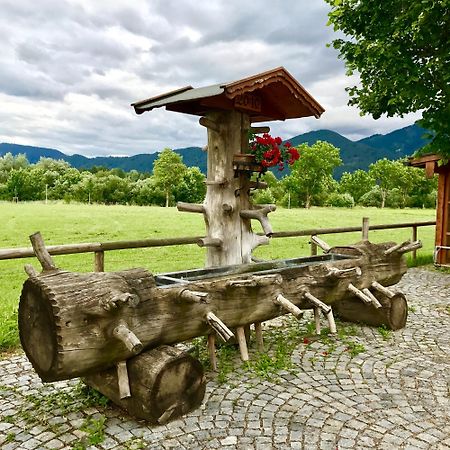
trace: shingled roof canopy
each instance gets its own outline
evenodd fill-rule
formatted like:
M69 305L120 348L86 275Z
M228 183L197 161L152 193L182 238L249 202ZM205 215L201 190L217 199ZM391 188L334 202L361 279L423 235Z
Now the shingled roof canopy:
M211 111L224 110L240 110L248 114L253 122L279 120L312 116L318 118L324 111L323 107L294 79L286 69L280 67L275 69L233 82L198 88L189 86L151 98L136 102L132 104L137 114L141 114L152 109L165 106L167 110L202 116Z

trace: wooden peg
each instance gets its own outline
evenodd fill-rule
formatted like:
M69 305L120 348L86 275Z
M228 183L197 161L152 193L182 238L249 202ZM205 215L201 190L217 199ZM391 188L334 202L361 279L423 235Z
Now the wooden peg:
M301 318L303 316L303 312L293 303L286 298L281 294L278 294L276 298L272 301L276 304L280 306L287 311L292 314L297 318Z
M409 252L422 248L423 245L421 241L419 240L417 241L411 242L410 244L403 247L398 250L396 251L401 254Z
M312 235L314 236L311 236L311 241L313 242L319 247L326 253L330 251L332 247L324 241L317 236L316 235Z
M129 330L128 326L124 321L114 328L113 332L113 336L114 336L118 339L124 343L128 350L134 354L137 354L141 352L143 348L143 344L141 342L131 330Z
M350 283L347 288L349 291L360 299L365 303L367 304L371 304L372 302L371 298L370 298L352 284Z
M45 244L40 232L39 231L29 236L34 252L42 267L43 271L52 270L56 270L57 268L50 254L45 246Z
M184 202L177 202L177 207L178 211L183 212L201 213L205 213L205 209L204 205L200 204L196 204Z
M335 267L330 268L330 269L326 276L328 277L337 278L343 278L356 276L357 277L361 276L362 272L361 268L357 266L352 268L346 269L339 269Z
M205 117L201 117L199 120L199 124L218 133L220 132L220 125L212 120Z
M305 291L304 296L310 303L311 303L315 306L321 309L324 314L328 314L331 310L331 307L320 300L310 293Z
M335 334L337 333L337 330L333 314L331 307L330 310L327 314L326 312L326 317L329 325L330 333Z
M401 243L395 245L391 247L384 251L384 255L386 256L390 254L411 243L411 240L407 240Z
M118 308L121 304L123 305L125 304L129 306L134 308L138 306L140 302L139 296L126 292L114 292L113 290L111 298L104 298L100 299L99 304L104 310L109 311Z
M273 230L268 219L267 215L271 212L276 211L276 205L267 205L257 209L251 210L241 210L239 215L243 218L248 219L255 219L260 222L263 229L265 235L269 237L273 235Z
M197 245L200 247L221 247L223 243L222 239L218 238L206 237L202 238L201 238L197 241Z
M206 319L208 323L219 336L226 342L231 339L234 335L232 331L213 313L212 312L208 312L206 316Z
M35 277L39 274L38 273L34 267L30 264L25 264L24 269L27 274L31 279L31 277Z
M208 303L207 296L208 298L208 293L206 292L194 291L188 289L184 289L179 293L179 297L185 300L190 301L196 303Z
M395 292L394 292L387 288L382 285L376 281L374 281L371 285L371 287L385 295L389 298L393 298L395 296Z
M378 300L372 293L368 288L365 288L362 290L365 295L371 299L373 306L375 306L377 309L382 307L381 303Z
M323 302L310 293L305 291L304 297L311 303L315 306L314 313L316 319L316 309L320 309L325 315L327 319L329 325L330 333L335 334L337 331L335 322L331 306L327 305ZM316 321L316 327L318 326ZM316 328L316 332L317 332L317 328Z

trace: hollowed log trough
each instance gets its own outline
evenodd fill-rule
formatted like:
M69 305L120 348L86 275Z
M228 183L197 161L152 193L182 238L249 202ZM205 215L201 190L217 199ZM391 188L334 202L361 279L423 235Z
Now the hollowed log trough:
M383 287L397 283L406 271L405 259L400 252L383 253L394 244L374 244L364 242L353 246L332 248L327 254L319 256L163 274L156 277L143 268L110 273L75 273L54 269L31 275L24 285L19 305L19 328L22 345L35 370L44 381L53 381L88 375L111 367L118 362L126 360L144 350L177 343L211 333L211 322L207 320L208 313L213 313L230 329L275 318L287 312L275 301L280 294L301 309L311 309L313 305L308 298L308 293L332 307L347 320L360 321L396 329L404 326L407 312L405 297L399 294L391 298L374 291L374 281ZM381 308L366 304L348 289L351 285L360 291L368 288L380 300Z

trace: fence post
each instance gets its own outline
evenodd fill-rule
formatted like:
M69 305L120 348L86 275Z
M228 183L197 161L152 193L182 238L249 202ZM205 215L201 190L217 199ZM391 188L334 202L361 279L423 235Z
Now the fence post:
M95 251L94 254L94 268L95 272L104 272L104 251Z
M313 241L311 239L310 243L311 247L311 256L316 256L317 254L317 244Z
M417 241L418 237L418 233L417 229L418 229L417 225L413 225L412 228L412 242L413 242ZM414 263L416 263L417 255L417 251L416 249L412 251L412 259Z
M367 217L363 217L362 222L362 240L364 241L368 240L369 230L369 218Z

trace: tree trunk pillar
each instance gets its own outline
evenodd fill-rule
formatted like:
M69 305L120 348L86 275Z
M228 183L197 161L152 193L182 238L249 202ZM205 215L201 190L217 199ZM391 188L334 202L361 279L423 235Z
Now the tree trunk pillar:
M241 218L239 211L252 208L249 197L250 183L250 177L248 173L242 172L235 173L233 165L233 154L244 153L248 151L248 134L250 123L248 115L236 111L210 112L204 121L208 129L208 151L207 190L205 201L205 220L208 239L220 240L221 244L217 246L207 246L206 267L246 263L251 261L251 252L259 243L252 231L250 219Z

